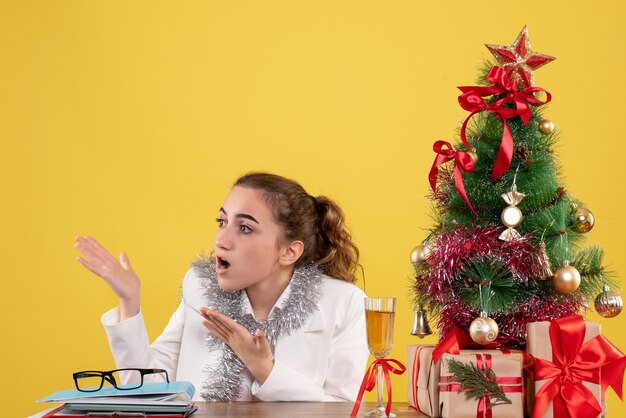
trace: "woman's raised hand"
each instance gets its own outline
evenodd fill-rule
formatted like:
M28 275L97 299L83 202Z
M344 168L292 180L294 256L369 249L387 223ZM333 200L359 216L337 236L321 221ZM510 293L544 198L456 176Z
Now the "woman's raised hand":
M242 361L251 373L260 384L263 384L269 375L273 368L273 362L271 358L271 349L266 336L261 330L257 330L252 334L242 326L232 319L218 312L209 309L205 307L200 307L199 312L205 319L203 325L216 337L231 347L234 352Z
M139 312L140 304L140 281L132 268L128 257L125 253L121 253L119 262L101 245L94 238L87 236L88 237L76 236L74 247L83 254L76 258L82 265L92 272L105 280L120 300L120 322L135 315Z

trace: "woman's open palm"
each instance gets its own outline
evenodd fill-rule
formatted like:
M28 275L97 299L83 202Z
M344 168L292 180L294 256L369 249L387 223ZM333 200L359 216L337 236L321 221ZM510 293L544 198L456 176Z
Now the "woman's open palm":
M83 254L76 258L82 265L95 274L104 279L122 302L138 301L140 293L140 281L132 268L128 257L125 253L121 253L119 262L100 244L93 238L89 236L85 237L77 236L74 247Z
M257 330L252 334L245 328L232 319L218 312L209 309L205 307L201 307L198 312L206 319L203 324L215 337L227 344L242 361L259 383L263 384L269 375L273 367L273 362L271 358L271 349L267 338L264 332Z

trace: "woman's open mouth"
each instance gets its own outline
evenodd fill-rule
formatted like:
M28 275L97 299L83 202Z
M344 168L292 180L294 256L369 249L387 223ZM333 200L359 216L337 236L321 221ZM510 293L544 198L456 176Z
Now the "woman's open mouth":
M216 257L216 272L217 274L221 274L227 271L231 266L229 262L225 259L221 257L217 256Z

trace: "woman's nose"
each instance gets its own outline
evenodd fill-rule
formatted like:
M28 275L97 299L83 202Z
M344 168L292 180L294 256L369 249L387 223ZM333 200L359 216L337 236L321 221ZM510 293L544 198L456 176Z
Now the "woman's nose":
M222 249L230 249L232 245L232 241L230 238L230 233L227 225L218 229L215 238L215 246Z

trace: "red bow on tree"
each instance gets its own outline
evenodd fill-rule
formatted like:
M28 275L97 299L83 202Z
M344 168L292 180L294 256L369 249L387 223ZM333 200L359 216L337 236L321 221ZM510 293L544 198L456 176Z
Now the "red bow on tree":
M552 348L552 362L536 357L534 361L535 381L547 380L536 395L532 418L542 417L549 403L553 402L554 417L591 418L599 415L603 411L594 395L581 381L585 381L601 385L602 398L608 386L612 387L622 400L622 381L626 364L626 356L603 336L598 335L583 344L586 327L584 319L580 316L573 316L551 321L550 334Z
M464 93L458 97L460 106L471 113L464 122L461 131L461 139L466 146L471 149L466 136L466 130L468 122L474 114L484 111L491 111L503 123L503 132L502 139L496 162L492 171L492 179L494 180L505 174L511 164L513 149L513 138L506 120L519 115L526 127L533 114L528 105L542 105L551 101L550 93L539 87L531 87L518 91L517 83L510 80L504 69L494 65L485 79L494 84L490 86L463 86L458 88ZM491 104L487 105L483 98L491 95L505 95ZM542 101L533 96L538 92L546 92L546 100ZM512 102L515 107L503 107Z
M445 141L439 140L434 143L433 149L437 154L429 174L429 180L432 190L436 191L436 186L438 171L438 167L442 164L449 161L454 160L454 167L455 185L460 195L470 210L478 217L467 197L464 186L461 171L470 172L474 170L474 163L472 157L468 153L460 151L454 151L450 143ZM443 148L447 146L447 150Z

